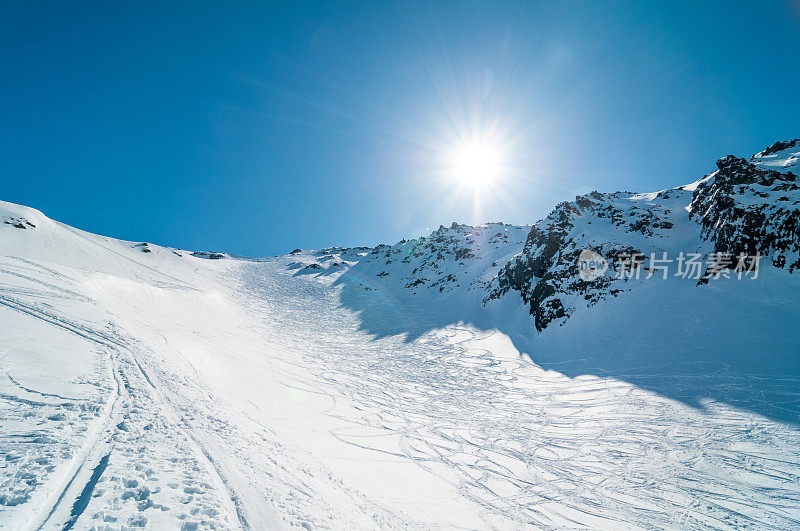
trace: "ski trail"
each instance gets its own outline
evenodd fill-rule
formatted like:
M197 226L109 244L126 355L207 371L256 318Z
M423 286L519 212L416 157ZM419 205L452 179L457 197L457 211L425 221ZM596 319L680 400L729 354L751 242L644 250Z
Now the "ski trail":
M28 393L35 394L48 398L56 398L72 402L78 402L84 399L77 398L67 397L54 393L48 393L32 389L21 384L3 369L0 368L11 383L18 387L20 389Z
M68 514L66 504L70 504L70 500L80 498L80 493L87 488L92 479L84 477L92 470L98 470L103 459L107 463L113 444L113 424L118 420L121 399L124 388L121 384L115 349L116 345L110 343L106 337L100 336L86 327L74 324L56 315L42 310L15 299L0 294L0 304L67 331L84 339L105 347L109 357L110 376L115 383L112 395L107 399L100 422L90 434L75 459L67 466L68 481L59 488L57 479L54 494L49 497L44 511L39 509L39 520L35 520L30 524L30 529L41 529L64 520L64 514ZM7 375L11 381L26 391L34 392L20 385ZM59 396L42 393L37 393L43 396Z
M340 310L337 290L319 281L282 274L266 263L241 269L241 297L251 299L252 313L264 321L264 336L275 330L302 330L277 340L287 351L307 353L300 364L313 375L313 387L325 389L339 404L353 404L358 416L338 414L345 425L328 431L340 443L412 463L481 508L486 527L505 527L498 518L536 527L721 526L795 527L800 524L799 454L794 443L796 431L719 403L710 404L703 413L610 377L569 377L550 371L543 371L524 357L498 357L492 343L500 333L453 324L406 342L398 336L375 339L358 333L359 319Z
M129 354L139 372L149 385L159 407L174 428L184 434L191 443L194 451L214 480L219 491L226 494L224 501L226 508L234 521L238 521L240 528L245 529L249 528L240 499L235 493L219 468L214 458L202 445L194 435L191 426L185 425L174 410L145 370L133 352L129 350Z
M77 520L88 506L91 495L94 489L107 466L111 453L108 453L103 456L98 464L94 469L91 476L73 505L69 518L63 527L63 531L69 531L75 524Z
M110 322L103 328L95 324L83 323L60 315L49 306L26 302L9 294L9 289L0 291L0 306L99 346L106 353L108 375L106 381L115 382L103 404L100 415L82 436L82 443L72 454L72 458L46 477L46 481L33 492L33 498L25 506L26 512L11 513L15 527L28 529L81 528L105 513L107 522L119 519L109 513L109 503L118 504L120 497L109 497L118 487L126 487L120 494L123 501L132 499L137 502L139 512L128 519L129 526L140 526L159 515L141 512L149 508L166 512L170 508L155 501L146 485L134 492L127 488L137 484L137 480L120 478L120 471L141 469L142 465L156 458L129 460L141 450L141 436L128 432L137 425L143 426L144 434L153 433L153 422L132 421L132 415L145 411L156 420L161 419L164 443L177 438L177 446L173 446L178 456L168 460L183 471L186 514L178 515L190 529L193 525L233 527L233 522L239 522L238 527L246 528L246 522L235 506L235 499L226 498L227 486L217 474L211 453L200 448L162 398L156 384L145 370L130 347L132 343L122 338ZM4 370L9 382L21 391L51 402L46 404L9 396L5 400L27 403L29 407L67 407L80 402L59 394L36 390L20 383ZM230 517L218 514L209 498L217 495L222 503L221 507ZM150 395L157 407L149 407L140 399ZM203 477L211 479L214 486L206 486ZM93 302L89 298L82 296L73 300ZM34 292L32 296L38 298L46 293ZM155 487L151 492L156 494L164 487ZM60 403L52 402L55 398L68 401ZM39 282L40 286L53 289L45 283ZM180 444L187 442L192 446L185 448ZM137 386L146 391L143 396Z
M56 483L54 492L45 503L46 510L39 509L40 514L39 519L32 521L29 529L42 529L57 526L67 519L76 503L81 497L81 493L88 488L91 496L92 478L95 470L103 470L106 466L100 466L104 459L106 463L113 449L113 439L114 425L119 419L119 413L124 387L121 382L115 353L109 350L111 377L115 383L113 394L108 400L100 425L93 431L87 439L74 462L69 468L71 473L67 482L59 487Z
M129 257L105 245L94 239L88 237L80 231L68 225L58 222L54 222L59 226L92 245L98 247L104 251L119 257L136 265L157 275L175 282L177 284L168 284L171 288L192 290L196 289L185 281L171 275L165 273L156 268Z

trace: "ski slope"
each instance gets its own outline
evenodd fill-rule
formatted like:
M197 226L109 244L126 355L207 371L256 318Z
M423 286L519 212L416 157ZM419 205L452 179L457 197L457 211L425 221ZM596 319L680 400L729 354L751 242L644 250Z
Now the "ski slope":
M521 253L528 228L479 228L454 227L446 243L468 241L487 250L472 262L447 258L447 270L429 267L443 287L416 293L409 261L387 265L367 261L368 249L333 249L255 260L122 241L89 234L49 219L33 209L0 202L0 528L19 529L150 527L155 529L406 528L797 528L800 524L800 452L798 338L800 280L783 269L765 266L758 281L727 281L703 289L675 282L653 283L577 311L563 323L539 334L523 301L509 295L486 304L472 292L492 280L502 263ZM450 275L467 279L462 288L446 287Z

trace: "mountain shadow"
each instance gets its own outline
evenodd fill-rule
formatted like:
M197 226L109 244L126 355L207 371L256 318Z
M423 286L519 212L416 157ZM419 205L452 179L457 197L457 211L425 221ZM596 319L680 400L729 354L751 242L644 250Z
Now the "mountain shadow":
M703 286L680 280L652 280L631 291L575 312L569 319L554 323L539 334L518 293L511 292L501 299L484 305L479 292L460 292L434 297L429 294L413 295L408 290L387 285L365 277L355 268L340 277L342 307L360 313L361 329L377 338L404 334L406 341L412 341L429 331L461 322L485 330L496 329L508 336L519 352L544 369L556 371L572 378L583 375L610 377L701 409L711 402L723 402L783 423L800 424L800 308L795 299L800 292L800 277L775 268L766 269L757 280L720 279Z

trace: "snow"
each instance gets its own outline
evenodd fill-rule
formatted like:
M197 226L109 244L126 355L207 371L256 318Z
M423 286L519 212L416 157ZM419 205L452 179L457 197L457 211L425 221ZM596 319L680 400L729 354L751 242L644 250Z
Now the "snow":
M258 260L203 254L96 236L58 223L31 209L0 202L0 234L0 526L9 529L119 527L182 528L413 528L622 527L631 528L744 527L796 528L800 523L800 447L797 339L799 277L767 264L756 281L722 280L701 288L683 279L641 282L623 295L587 305L575 299L570 317L538 334L524 302L514 293L483 303L499 269L522 251L530 228L502 225L444 227L427 238L371 249L332 248ZM651 211L673 223L673 230L627 236L643 252L696 250L698 229L685 210L695 188L689 186L650 194L611 194L609 202L627 212ZM578 241L601 245L617 234L583 211L570 235Z
M777 171L784 173L790 171L797 173L797 169L800 164L800 139L792 141L779 143L781 145L773 146L775 149L770 148L752 156L751 161L761 168Z

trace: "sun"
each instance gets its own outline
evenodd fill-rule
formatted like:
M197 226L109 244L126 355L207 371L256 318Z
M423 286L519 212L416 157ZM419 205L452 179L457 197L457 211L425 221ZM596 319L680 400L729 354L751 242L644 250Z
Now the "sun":
M503 157L500 149L489 144L477 142L457 147L452 154L451 170L452 176L458 183L471 188L483 188L494 184L501 178L503 167Z

